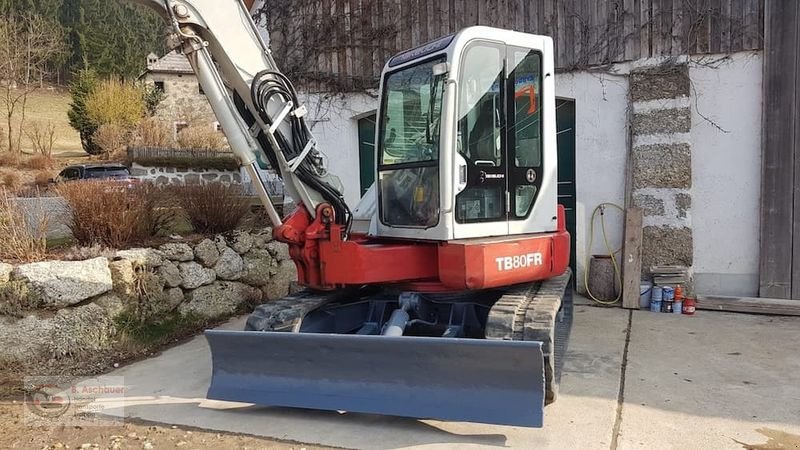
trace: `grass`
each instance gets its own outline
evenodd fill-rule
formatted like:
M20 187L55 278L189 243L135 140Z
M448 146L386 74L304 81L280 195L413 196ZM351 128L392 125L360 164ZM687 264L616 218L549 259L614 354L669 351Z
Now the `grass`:
M79 134L69 125L67 113L71 99L68 91L64 88L50 88L46 87L37 90L30 94L28 100L25 119L28 124L39 121L43 123L52 122L55 127L56 140L54 144L54 154L65 153L75 156L85 155L81 146ZM33 150L27 136L22 136L22 150L30 154ZM4 121L3 128L6 126ZM18 126L18 122L14 125Z

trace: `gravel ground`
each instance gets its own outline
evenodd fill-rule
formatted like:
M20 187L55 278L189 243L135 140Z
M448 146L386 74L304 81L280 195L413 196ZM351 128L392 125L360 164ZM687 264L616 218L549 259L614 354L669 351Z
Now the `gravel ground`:
M24 406L21 401L2 401L0 405L0 448L7 449L168 449L176 448L187 449L299 449L315 450L329 447L310 446L230 433L220 433L182 427L162 425L140 421L131 421L113 426L101 426L92 423L87 418L87 424L82 426L71 425L33 426L25 422Z

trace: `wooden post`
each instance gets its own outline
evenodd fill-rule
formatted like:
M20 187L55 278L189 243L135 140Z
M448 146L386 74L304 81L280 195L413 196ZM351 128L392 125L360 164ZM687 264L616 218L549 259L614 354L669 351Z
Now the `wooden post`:
M623 254L623 288L622 307L628 309L640 309L640 303L639 305L642 264L643 213L640 208L629 208L626 212L625 236Z

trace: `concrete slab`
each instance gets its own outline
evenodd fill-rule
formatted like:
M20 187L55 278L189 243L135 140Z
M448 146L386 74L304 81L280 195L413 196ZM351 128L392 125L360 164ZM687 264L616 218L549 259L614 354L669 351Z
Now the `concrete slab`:
M770 448L800 448L800 348L798 344L800 318L776 317L724 313L698 312L695 317L678 316L637 311L633 313L619 443L621 449L666 448L742 448L743 444L758 445L773 437Z
M546 409L544 429L537 429L419 420L361 414L348 414L281 408L268 408L205 400L205 395L210 377L210 355L204 338L199 337L185 344L168 350L156 357L121 368L109 375L124 376L128 389L124 415L152 421L255 435L298 442L350 448L462 448L495 446L519 448L609 448L616 412L620 373L628 313L623 311L577 306L573 331L563 376L559 401ZM225 328L242 329L243 319L228 323Z

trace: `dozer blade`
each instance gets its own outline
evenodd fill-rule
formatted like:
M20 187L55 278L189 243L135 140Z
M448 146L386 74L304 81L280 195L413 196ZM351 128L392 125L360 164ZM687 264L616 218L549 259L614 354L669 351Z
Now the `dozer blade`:
M542 427L544 402L544 379L543 356L540 342L500 341L473 339L436 338L209 330L205 333L211 348L213 364L212 379L207 398L264 405L380 414L409 417L536 427Z

